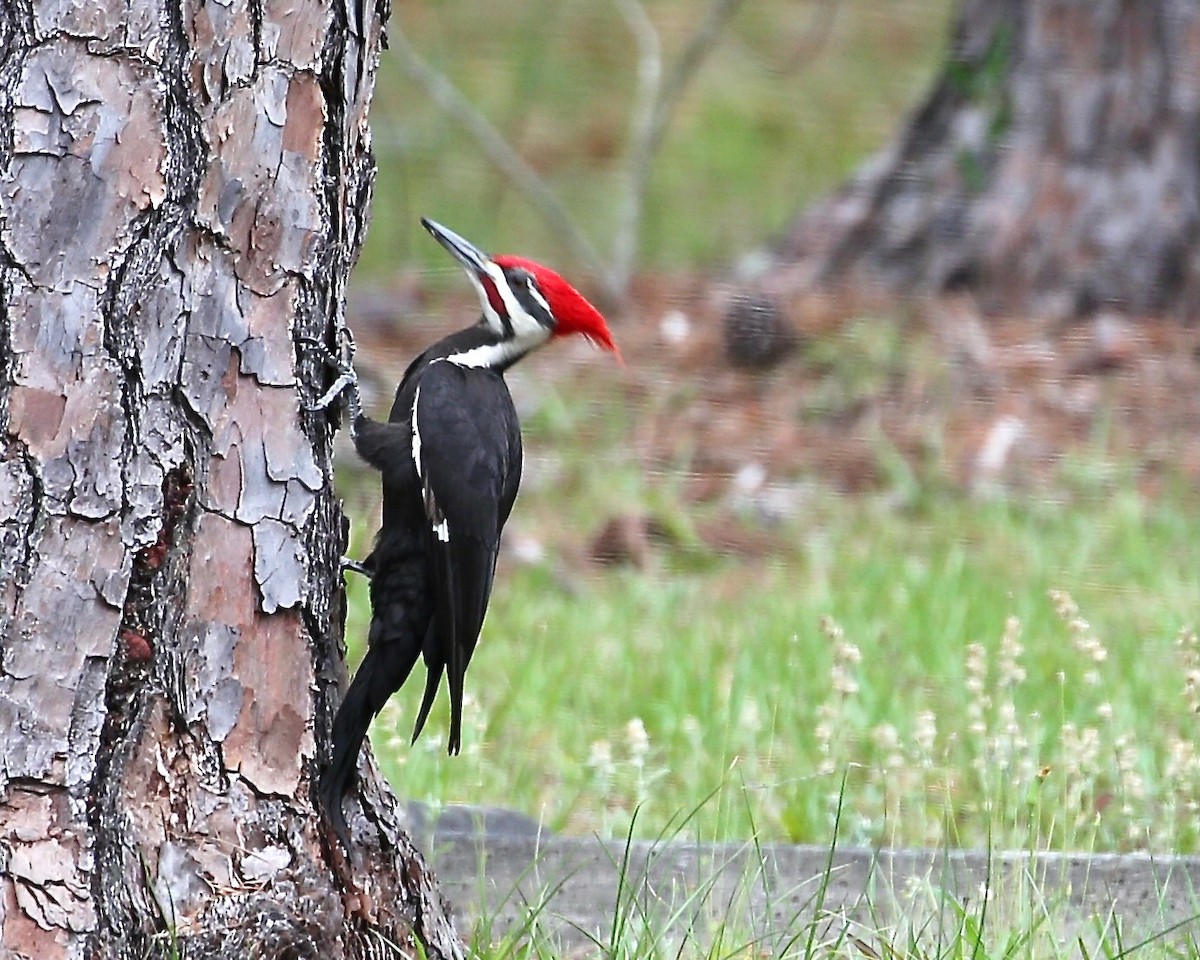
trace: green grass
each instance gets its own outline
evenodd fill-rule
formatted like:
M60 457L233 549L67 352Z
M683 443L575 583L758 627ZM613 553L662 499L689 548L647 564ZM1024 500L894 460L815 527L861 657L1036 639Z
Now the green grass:
M699 798L720 787L716 801L696 814L692 828L705 840L747 837L825 843L839 778L849 770L843 838L846 842L1052 848L1197 850L1195 807L1200 791L1192 696L1185 689L1185 672L1200 665L1200 650L1178 646L1179 632L1198 623L1200 515L1187 499L1151 502L1122 492L1079 504L980 502L946 496L919 510L897 510L883 497L818 496L795 531L796 555L748 565L726 558L663 555L659 570L565 573L555 560L529 567L506 560L469 678L464 755L444 757L445 702L434 711L427 735L411 750L404 742L419 698L419 684L395 698L376 725L373 740L386 772L400 791L430 801L496 804L524 810L558 830L621 835L640 806L640 829L652 834ZM548 505L536 494L521 498L513 530L518 536ZM365 619L363 590L357 589L349 637L361 638ZM1049 598L1053 589L1068 590L1083 614L1071 614L1067 600Z
M492 960L594 955L615 960L857 957L955 960L1024 957L1111 960L1128 956L1196 960L1200 953L1195 927L1200 911L1191 915L1187 891L1150 893L1132 914L1125 903L1119 914L1098 905L1089 913L1077 899L1093 896L1101 883L1093 878L1069 889L1054 877L1057 867L1030 855L985 857L973 874L977 888L942 853L925 862L926 875L890 875L888 861L859 862L867 874L860 890L856 879L847 878L836 840L825 847L823 869L792 887L775 871L771 852L752 840L739 849L722 848L710 857L698 851L681 863L668 848L681 837L698 806L647 844L637 846L629 837L605 850L615 874L611 899L594 904L598 916L611 915L605 930L576 929L575 943L564 943L553 900L560 883L554 881L519 910L512 924L497 928L492 917L483 916L469 936L471 954ZM1181 875L1160 870L1159 881L1175 888Z

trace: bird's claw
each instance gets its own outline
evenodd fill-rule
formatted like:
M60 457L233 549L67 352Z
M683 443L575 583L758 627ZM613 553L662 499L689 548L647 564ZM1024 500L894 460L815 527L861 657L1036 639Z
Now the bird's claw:
M356 349L356 342L352 332L349 327L343 326L338 330L339 346L339 352L334 361L336 369L343 373L353 372L353 365Z
M342 557L340 561L340 568L343 574L347 571L352 571L371 579L373 574L373 570L363 562L356 561L348 557Z
M347 373L340 375L323 395L305 406L308 411L313 412L323 410L329 406L348 388L357 386L357 376L352 370Z
M342 374L350 372L353 368L353 361L356 349L356 343L350 329L344 326L339 328L338 335L339 344L337 353L330 349L323 340L305 336L299 337L299 342L321 358L326 365Z
M339 348L336 354L328 348L324 342L308 338L301 340L329 367L340 374L323 395L305 406L311 412L327 409L344 391L349 390L349 403L352 421L357 419L361 414L361 404L359 398L358 377L353 365L356 346L353 335L348 327L342 327L339 332Z

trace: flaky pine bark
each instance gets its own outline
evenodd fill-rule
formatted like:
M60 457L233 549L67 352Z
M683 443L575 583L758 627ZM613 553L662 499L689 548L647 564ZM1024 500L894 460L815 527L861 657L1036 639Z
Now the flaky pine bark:
M346 276L361 243L373 169L366 119L385 8L368 7L364 39L359 8L314 0L43 0L9 0L0 7L0 811L0 955L7 957L337 957L410 953L414 935L437 958L462 950L424 865L400 830L391 798L370 778L356 836L361 852L351 870L330 851L313 805L313 785L327 740L338 675L338 562L345 524L330 489L330 425L300 408L325 373L297 344L300 337L326 338L341 313Z
M932 91L896 142L840 193L799 217L779 248L778 262L757 290L779 301L813 287L874 288L903 293L968 289L991 311L1034 313L1065 320L1101 309L1195 319L1200 309L1200 6L1189 0L964 0L946 64Z

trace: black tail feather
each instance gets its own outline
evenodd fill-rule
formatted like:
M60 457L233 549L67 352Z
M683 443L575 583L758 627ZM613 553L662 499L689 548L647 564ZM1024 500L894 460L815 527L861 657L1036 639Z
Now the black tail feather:
M451 712L447 749L448 755L453 756L460 752L461 746L463 699L463 680L461 676L456 680L454 673L448 675Z
M367 704L368 683L358 683L364 672L361 667L336 714L333 730L333 754L330 764L322 776L319 789L322 804L329 822L346 850L350 849L348 827L342 807L343 797L357 780L357 762L360 749L374 714Z
M426 684L421 705L414 726L411 742L414 744L422 731L437 693L444 670L444 662L427 657L426 662L427 673Z
M399 643L378 643L369 650L352 681L334 719L332 734L333 747L331 762L322 776L319 787L321 802L330 824L346 849L350 849L348 827L343 810L343 796L356 784L358 757L371 722L390 696L402 686L411 672L419 653L418 649L406 650Z

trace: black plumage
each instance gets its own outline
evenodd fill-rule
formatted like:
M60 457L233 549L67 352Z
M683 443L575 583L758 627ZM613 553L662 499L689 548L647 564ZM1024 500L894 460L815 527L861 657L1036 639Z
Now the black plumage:
M578 332L617 352L601 315L558 275L537 264L512 257L491 258L444 227L423 220L430 232L462 263L479 292L483 315L478 323L436 342L410 364L398 386L388 422L377 422L361 413L353 369L347 366L337 384L316 406L326 406L342 389L349 389L353 439L358 454L382 475L383 517L373 551L363 565L369 574L372 615L367 652L334 718L332 760L319 784L323 805L343 844L348 839L341 799L354 782L359 751L373 717L406 681L419 657L424 659L428 675L412 738L421 734L444 672L449 690L451 713L447 752L454 755L461 747L464 679L482 627L492 589L502 532L517 495L523 463L519 420L503 375L508 367L552 337Z

